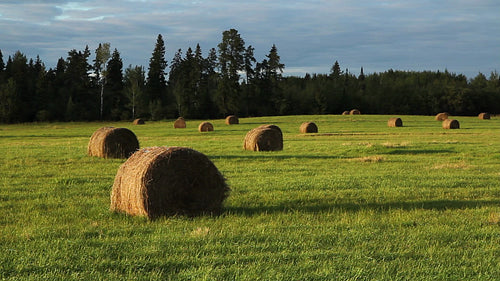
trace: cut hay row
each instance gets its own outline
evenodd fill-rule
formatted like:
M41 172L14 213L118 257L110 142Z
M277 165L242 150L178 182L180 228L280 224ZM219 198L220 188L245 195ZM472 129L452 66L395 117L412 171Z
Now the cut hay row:
M132 155L125 163L121 165L116 175L112 189L110 210L122 212L132 215L146 216L152 219L162 216L179 215L193 216L203 214L216 214L222 210L222 203L228 195L230 190L226 183L224 178L213 163L203 154L192 149L181 147L151 147L141 149Z
M139 149L139 143L135 134L127 128L102 127L93 133L89 141L87 151L89 156L93 156L105 158L126 158Z

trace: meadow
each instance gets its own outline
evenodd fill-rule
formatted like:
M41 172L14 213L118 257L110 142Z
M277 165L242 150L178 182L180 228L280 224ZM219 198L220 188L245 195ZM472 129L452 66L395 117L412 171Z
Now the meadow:
M0 279L5 280L498 280L500 273L500 117L482 121L476 117L452 117L460 121L460 130L446 130L431 116L401 116L404 127L388 128L386 115L311 115L274 117L242 118L239 125L225 125L223 120L208 120L216 127L214 132L199 133L196 126L203 120L187 120L187 129L173 129L173 120L148 122L144 125L133 125L129 122L92 123L43 123L0 125ZM208 156L226 178L232 191L225 203L224 212L220 216L182 217L166 217L151 221L143 217L133 217L109 211L111 187L117 171L125 159L105 159L87 156L87 144L93 132L103 126L126 127L135 132L141 146L186 146L201 152ZM254 152L241 149L246 132L262 124L276 124L283 130L284 150L276 152ZM317 134L299 134L299 125L306 121L315 122L320 130Z

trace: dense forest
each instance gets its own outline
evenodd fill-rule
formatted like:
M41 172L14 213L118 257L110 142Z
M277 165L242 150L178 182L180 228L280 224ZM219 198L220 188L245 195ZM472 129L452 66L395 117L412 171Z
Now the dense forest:
M242 117L251 116L311 114L339 114L346 110L356 108L367 114L396 114L431 115L444 111L457 115L476 115L480 112L500 113L500 77L496 71L487 77L481 73L470 79L461 74L437 71L404 71L388 70L382 73L364 74L362 66L358 77L343 69L336 60L328 74L307 74L303 77L281 75L286 65L280 61L277 47L273 45L263 60L258 62L254 55L254 48L246 45L238 30L233 29L222 32L222 41L204 56L200 46L176 51L171 62L167 62L165 57L166 47L162 35L158 35L147 70L142 66L128 66L125 70L119 52L116 48L112 51L109 43L101 43L93 53L88 46L83 50L70 50L66 59L60 58L56 67L47 69L40 58L28 59L20 50L5 60L0 49L0 123L48 121L130 120L137 118L156 120L181 116L194 119L222 118L229 114L236 114Z

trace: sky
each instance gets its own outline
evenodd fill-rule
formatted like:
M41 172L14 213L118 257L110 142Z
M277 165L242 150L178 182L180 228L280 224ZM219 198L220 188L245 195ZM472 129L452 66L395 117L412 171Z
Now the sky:
M222 32L233 28L237 30L247 46L252 45L255 49L255 57L260 63L275 44L284 66L284 75L302 76L306 73L328 74L335 61L339 62L341 68L357 75L362 66L365 74L385 71L390 69L408 71L447 71L472 78L481 72L487 76L493 71L500 70L500 0L304 0L300 1L282 0L254 0L250 1L228 0L165 1L155 0L0 0L0 49L3 54L4 62L18 50L33 60L38 55L47 68L54 68L59 58L66 58L70 50L84 50L87 45L93 53L91 59L95 58L94 52L100 43L108 42L119 51L125 68L129 65L142 65L147 69L158 35L162 35L166 48L165 58L169 63L178 49L186 50L200 44L205 56L222 41Z

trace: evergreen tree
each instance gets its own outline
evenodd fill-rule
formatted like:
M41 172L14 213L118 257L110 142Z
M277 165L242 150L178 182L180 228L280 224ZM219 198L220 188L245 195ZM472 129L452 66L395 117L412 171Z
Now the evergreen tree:
M70 121L77 120L95 120L99 115L99 101L95 97L96 89L95 84L91 79L89 75L91 73L92 67L88 62L91 53L87 45L84 51L77 51L74 49L69 52L66 65L65 82L65 87L67 91L67 102L70 103L70 97L72 105L66 107L76 110L70 113L66 110L66 120Z
M6 65L5 78L6 80L12 79L12 81L7 81L8 84L6 89L10 100L8 113L10 112L9 122L27 122L32 121L33 103L32 98L33 94L30 90L31 78L28 60L24 54L17 50L11 59L10 55ZM15 90L11 87L15 86Z
M167 63L165 59L165 44L162 35L159 33L152 56L149 61L149 65L146 86L146 93L150 108L150 114L152 119L155 120L165 117L163 106L167 104L167 88L165 74L165 70L167 66Z
M222 42L218 44L218 64L221 76L219 81L216 99L220 112L224 115L231 113L236 114L239 110L239 101L240 91L239 78L240 80L239 71L244 71L244 61L245 43L236 29L231 29L223 32Z
M108 61L106 69L106 83L105 87L106 93L108 97L108 108L110 109L106 117L113 120L126 119L129 117L124 110L126 99L123 91L124 87L123 80L123 63L120 54L116 48L115 48L111 56L111 59Z
M254 49L250 44L245 51L244 56L244 69L246 76L245 83L243 91L244 95L243 102L244 102L243 107L245 110L245 115L248 116L250 112L250 104L254 98L255 92L255 84L254 86L255 74L254 64L256 61L254 54Z
M4 63L2 51L0 49L0 86L5 80L4 76L5 68L5 63Z

